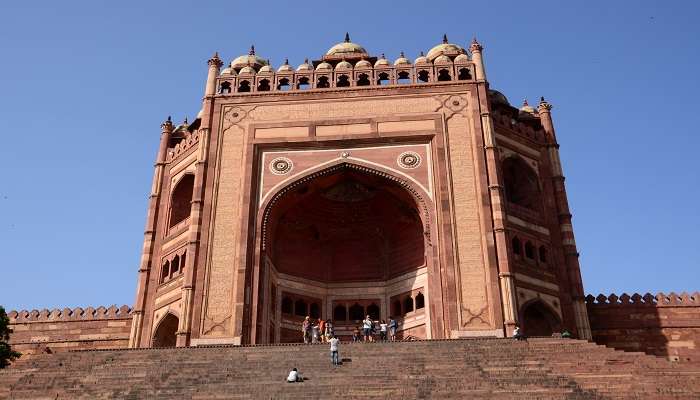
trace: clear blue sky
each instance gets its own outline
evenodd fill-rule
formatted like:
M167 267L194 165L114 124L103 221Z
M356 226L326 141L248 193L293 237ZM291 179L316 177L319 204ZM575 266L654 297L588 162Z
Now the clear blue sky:
M297 66L305 57L317 58L349 31L353 40L375 54L384 53L393 60L403 49L411 58L437 44L445 32L451 41L465 46L475 34L484 45L489 81L515 104L544 95L553 105L586 290L590 293L700 290L700 214L697 209L700 196L698 109L700 50L699 1L485 2L481 1L325 2L207 2L7 1L0 3L0 115L4 124L0 152L4 166L0 175L0 303L9 309L122 304L133 303L147 202L161 122L166 116L193 118L200 107L208 59L216 49L227 62L255 44L259 54L278 65L287 57Z

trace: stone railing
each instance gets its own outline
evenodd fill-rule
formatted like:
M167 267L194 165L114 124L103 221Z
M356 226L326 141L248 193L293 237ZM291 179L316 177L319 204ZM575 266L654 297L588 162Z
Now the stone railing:
M593 306L617 305L634 304L642 304L662 306L668 305L673 306L700 306L700 292L696 292L689 294L685 292L678 294L672 292L668 294L660 293L654 295L647 293L643 295L635 293L631 296L625 293L619 296L615 294L606 295L600 294L595 297L589 294L586 298L586 304Z
M525 137L534 141L541 142L545 140L544 131L542 130L537 130L526 124L516 120L509 116L496 112L491 115L496 126L504 127L521 136Z
M101 306L97 308L89 307L85 309L79 307L72 309L68 308L48 310L49 309L35 310L31 310L9 311L8 316L11 323L38 322L68 321L87 320L120 319L131 318L131 308L126 305L117 308L115 304L107 308Z
M53 309L12 311L8 313L12 332L10 336L10 344L24 355L40 353L103 348L124 348L128 346L128 342L132 316L131 307L124 305L118 308L114 305L108 308L100 307Z
M173 148L168 150L167 157L167 161L169 162L177 158L181 155L187 153L187 151L198 144L200 137L199 131L195 130L194 132L188 134L177 144Z
M403 65L397 66L379 66L371 68L361 68L326 70L305 70L233 74L221 74L217 80L217 94L222 95L232 95L253 92L296 92L317 89L332 89L367 87L377 87L389 85L408 85L412 84L462 82L474 81L475 72L473 63L464 63Z

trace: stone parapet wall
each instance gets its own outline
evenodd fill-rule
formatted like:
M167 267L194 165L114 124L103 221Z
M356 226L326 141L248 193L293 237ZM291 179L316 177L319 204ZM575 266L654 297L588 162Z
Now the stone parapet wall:
M84 309L79 307L74 309L34 310L10 311L8 315L10 322L10 327L13 331L10 338L10 342L14 349L26 355L47 352L57 352L73 350L116 348L128 348L128 343L132 317L131 308L125 305L118 308L114 305L108 308L102 307L95 308L91 307Z
M627 351L640 351L674 360L693 361L700 361L700 293L696 292L692 294L683 293L679 295L675 293L654 295L648 294L643 295L635 294L631 296L624 294L620 296L614 295L587 296L586 300L593 338L596 343Z

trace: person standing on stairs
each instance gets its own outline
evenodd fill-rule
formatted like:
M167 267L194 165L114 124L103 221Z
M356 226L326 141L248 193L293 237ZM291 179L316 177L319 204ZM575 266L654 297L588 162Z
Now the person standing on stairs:
M391 316L389 317L389 322L388 326L389 330L390 338L391 341L395 341L397 329L397 321Z
M334 335L334 327L332 321L329 319L325 321L325 332L321 333L325 335L326 341L326 342L330 340Z
M372 341L371 340L371 333L373 326L373 322L368 314L363 322L363 328L364 342Z
M320 341L324 344L327 340L329 338L325 336L325 332L326 324L325 320L324 320L320 318L318 320L318 324L320 337Z
M310 317L306 316L302 324L303 342L307 344L311 342L311 324Z
M339 339L333 335L330 339L329 341L330 345L331 359L333 365L337 367L340 364L339 359Z
M385 320L381 320L380 325L380 340L382 341L386 341L387 339L387 329L388 325Z

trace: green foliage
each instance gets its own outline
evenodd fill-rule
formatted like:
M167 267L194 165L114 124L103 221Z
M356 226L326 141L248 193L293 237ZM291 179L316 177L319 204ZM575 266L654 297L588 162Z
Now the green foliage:
M10 344L8 343L9 339L9 336L12 331L9 327L9 319L5 311L4 307L0 306L0 369L8 366L11 361L17 358L21 355L20 353L12 350Z

